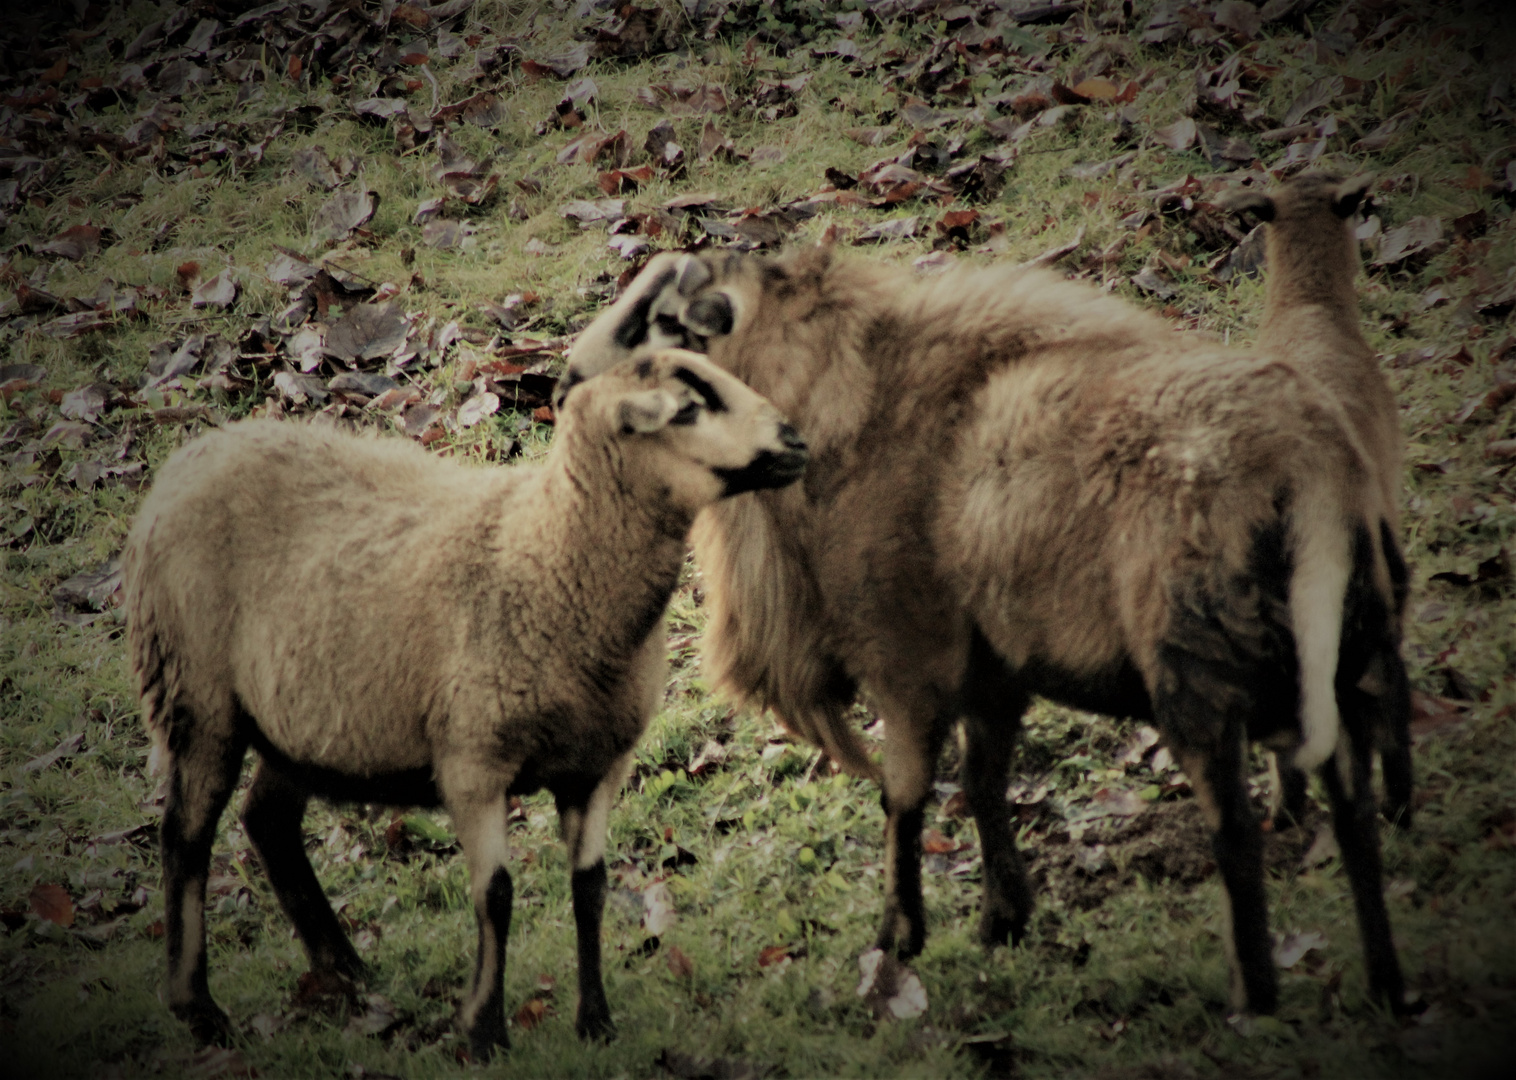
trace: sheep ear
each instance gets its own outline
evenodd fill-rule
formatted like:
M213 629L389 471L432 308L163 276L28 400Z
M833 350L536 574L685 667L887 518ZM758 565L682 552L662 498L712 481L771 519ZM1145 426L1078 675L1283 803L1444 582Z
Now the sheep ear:
M1273 221L1277 209L1273 199L1263 193L1247 189L1234 189L1222 194L1217 201L1224 211L1240 215L1250 212L1263 221Z
M688 298L712 279L712 274L701 260L692 255L684 255L680 260L677 272L676 289L680 296Z
M1335 215L1344 219L1350 217L1359 207L1373 183L1374 178L1372 174L1365 174L1350 179L1339 185L1333 193L1331 206Z
M735 322L733 305L730 296L718 291L701 296L686 306L680 316L680 321L687 327L704 337L724 335L730 333Z
M653 433L664 428L678 411L678 403L674 396L663 390L655 389L626 395L619 403L617 416L619 429L625 435Z

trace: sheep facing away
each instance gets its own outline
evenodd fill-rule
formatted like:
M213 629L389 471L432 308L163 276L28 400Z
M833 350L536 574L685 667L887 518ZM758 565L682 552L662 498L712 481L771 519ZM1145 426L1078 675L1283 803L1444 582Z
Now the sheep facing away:
M1110 715L1153 718L1190 778L1207 816L1228 902L1234 1003L1263 1013L1277 1004L1263 881L1262 838L1243 776L1249 739L1289 753L1301 769L1321 768L1359 915L1372 992L1403 1008L1403 983L1384 904L1370 765L1375 733L1405 693L1394 612L1393 551L1366 451L1334 397L1286 358L1232 351L1086 286L1037 271L963 268L922 280L901 269L843 260L822 248L771 260L727 254L660 255L575 344L565 386L640 348L671 341L695 347L777 403L805 434L813 454L803 486L716 505L702 514L692 535L707 586L709 675L734 697L765 708L855 773L874 773L844 713L860 688L885 720L886 898L878 945L911 956L924 945L919 833L940 745L955 719L964 724L963 788L978 825L986 868L980 935L987 944L1021 937L1033 904L1004 801L1014 737L1031 694Z
M501 976L513 894L506 832L507 796L547 788L555 797L570 858L580 994L576 1025L582 1036L606 1035L612 1026L599 972L607 814L665 684L663 613L683 564L688 531L699 509L727 495L793 482L807 459L804 445L768 402L699 355L670 349L628 363L576 389L563 405L552 450L541 467L471 468L431 455L406 440L353 436L293 423L248 421L193 441L166 462L130 533L124 559L129 651L148 727L171 784L162 826L169 1006L204 1039L225 1038L230 1025L207 988L204 893L214 832L250 746L261 758L243 813L246 830L318 973L354 976L363 970L306 857L299 827L310 796L446 807L467 860L479 933L479 958L459 1016L476 1059L507 1043Z
M1360 176L1345 180L1326 173L1306 174L1269 194L1250 188L1237 188L1223 196L1223 205L1237 213L1251 213L1264 222L1269 273L1257 347L1260 354L1287 357L1294 366L1317 379L1337 399L1365 450L1382 498L1376 510L1393 585L1393 619L1398 633L1407 594L1408 572L1398 552L1403 445L1396 398L1361 330L1358 296L1353 284L1359 266L1358 243L1350 221L1361 204L1373 177ZM1412 823L1409 697L1386 704L1390 714L1380 734L1387 818L1404 828ZM1305 775L1287 768L1282 775L1284 812L1298 820L1305 800ZM1389 682L1405 685L1398 676Z

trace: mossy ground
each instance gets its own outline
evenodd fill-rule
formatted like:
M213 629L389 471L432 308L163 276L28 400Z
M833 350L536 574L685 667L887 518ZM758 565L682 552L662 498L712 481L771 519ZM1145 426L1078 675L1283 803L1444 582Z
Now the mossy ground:
M1431 1007L1403 1024L1368 1002L1348 885L1334 858L1303 865L1317 826L1271 838L1270 906L1278 932L1319 931L1327 942L1284 973L1278 1023L1229 1024L1219 896L1193 803L1145 763L1119 764L1133 726L1040 703L1031 714L1017 774L1049 794L1024 800L1022 841L1042 882L1039 912L1023 947L986 952L973 942L979 879L974 830L945 796L928 820L957 850L927 858L928 948L915 964L931 1006L919 1020L880 1022L854 992L881 904L881 816L874 787L831 774L762 718L732 715L701 683L695 653L703 619L693 567L670 612L673 678L611 824L606 985L620 1034L610 1045L583 1045L572 1035L574 943L564 858L550 799L526 798L512 830L520 867L505 986L510 1011L541 1000L541 1022L515 1024L512 1050L485 1071L523 1076L743 1075L742 1068L793 1076L1452 1076L1509 1059L1516 1004L1516 601L1510 566L1516 475L1495 444L1516 437L1516 406L1463 410L1496 387L1510 358L1510 304L1481 306L1515 266L1510 96L1492 95L1504 26L1489 12L1377 1L1309 6L1302 20L1265 25L1245 54L1279 70L1257 84L1258 103L1275 119L1314 81L1337 73L1362 82L1329 148L1336 167L1380 174L1375 210L1388 229L1419 216L1483 219L1440 251L1360 278L1366 328L1399 395L1408 445L1404 534L1413 579L1405 648L1415 686L1449 723L1421 718L1416 828L1383 832L1390 910L1408 979ZM217 844L210 922L210 987L241 1030L236 1056L202 1056L156 996L163 971L154 791L114 613L80 626L53 618L52 590L118 552L142 492L117 481L83 488L66 477L109 444L152 469L209 421L157 409L204 406L223 421L269 406L273 365L250 365L248 388L231 392L195 381L111 406L95 444L6 459L0 507L0 889L0 1032L11 1076L441 1076L463 1071L450 1015L475 949L465 872L439 813L396 826L388 809L319 806L306 821L312 859L397 1019L382 1035L349 1031L348 1015L301 1014L303 957L231 812ZM381 77L360 64L345 86L269 58L256 102L235 107L238 85L220 78L184 93L179 121L286 119L255 165L218 157L199 167L168 157L72 153L38 195L8 212L6 276L63 297L91 295L103 280L163 291L136 321L61 340L7 317L5 364L41 364L47 375L0 405L0 429L23 418L45 433L69 392L91 381L135 387L154 344L198 332L234 339L289 298L262 270L282 245L398 290L403 309L480 331L438 365L400 373L450 411L473 391L463 368L511 340L554 338L587 322L624 267L605 234L559 215L568 200L602 198L597 165L555 160L576 131L535 132L565 90L516 62L571 47L575 22L551 6L481 0L463 28L519 44L520 53L483 84L463 82L464 58L430 63L443 105L490 86L507 106L497 130L454 124L451 137L504 179L493 200L447 210L476 230L460 248L429 248L413 212L438 193L433 142L402 150L391 127L358 119L347 103L376 90ZM1149 3L1122 23L1100 22L1122 6L1088 3L1066 24L1024 26L1022 50L1060 78L1108 61L1112 81L1142 77L1134 136L1098 101L1028 135L980 221L1005 225L995 250L956 257L1020 262L1085 230L1083 247L1063 263L1192 325L1246 341L1262 307L1256 280L1219 284L1205 268L1216 254L1176 215L1133 230L1122 219L1155 203L1147 192L1215 169L1197 150L1173 151L1144 135L1180 117L1196 77L1241 47L1238 40L1142 43ZM635 97L650 84L721 85L734 106L712 119L746 158L697 160L706 115L671 118L688 165L625 196L631 212L704 190L729 208L784 206L907 148L906 89L881 68L807 51L837 36L835 16L869 5L746 4L709 39L677 3L658 5L676 51L585 67L599 88L585 127L628 134L634 149L665 114ZM363 236L324 246L310 232L326 193L290 171L296 152L313 147L354 162L380 203ZM919 214L921 235L859 254L909 260L929 253L943 207L916 199L885 209L832 206L798 224L789 244ZM545 452L551 428L505 409L472 428L451 427L435 448L478 459ZM1004 145L982 122L1030 73L1012 64L975 73L957 103L985 108L930 138L964 137L964 154ZM69 81L116 70L121 44L173 8L138 2L105 14L106 33L74 48ZM925 16L863 22L851 35L869 56L917 56L962 23ZM1161 796L1123 828L1109 822L1070 834L1097 789L1155 786ZM231 267L243 291L230 311L190 307L177 279L191 260L208 276ZM109 231L100 251L77 261L42 258L28 247L85 221ZM790 115L767 118L749 102L759 84L811 71ZM479 305L528 291L544 298L526 324L504 334ZM651 943L642 922L645 890L661 877L675 921ZM62 885L76 914L68 929L39 916L38 886ZM1410 115L1395 141L1373 152L1354 142L1402 111ZM1145 265L1159 268L1174 292L1159 301L1128 283ZM1363 42L1342 56L1302 46L1331 27ZM130 100L98 108L90 123L119 131L136 111ZM1127 146L1136 155L1099 178L1073 178L1071 167L1112 159ZM887 123L898 129L882 147L861 146L847 130ZM27 764L82 733L76 750L44 768ZM688 770L714 740L726 757L697 775ZM418 77L407 98L425 112L433 84ZM1370 42L1372 27L1404 15L1408 22ZM1268 161L1281 151L1244 130Z

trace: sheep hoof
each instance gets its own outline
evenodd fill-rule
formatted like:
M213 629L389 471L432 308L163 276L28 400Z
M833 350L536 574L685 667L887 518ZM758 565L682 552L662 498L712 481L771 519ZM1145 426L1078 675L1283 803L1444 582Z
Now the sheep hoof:
M1013 914L994 913L987 911L981 917L978 936L981 944L989 950L1008 943L1013 946L1020 944L1025 934L1026 919Z
M480 1024L468 1033L469 1053L473 1062L481 1064L491 1060L497 1046L503 1051L509 1051L509 1039L502 1017L498 1024Z
M232 1026L226 1013L211 1000L205 999L171 1007L173 1014L190 1027L193 1038L201 1045L230 1046L232 1041Z
M616 1033L616 1027L607 1011L588 1014L581 1012L576 1021L576 1032L583 1041L607 1042L612 1040Z
M925 927L918 921L909 919L902 911L887 909L882 926L876 941L876 947L902 961L912 959L923 951L925 940Z

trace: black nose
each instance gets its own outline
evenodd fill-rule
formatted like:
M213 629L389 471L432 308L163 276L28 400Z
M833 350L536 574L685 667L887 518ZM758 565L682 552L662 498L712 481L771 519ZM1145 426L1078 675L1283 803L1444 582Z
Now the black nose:
M781 423L779 429L779 436L784 445L790 450L804 453L807 449L807 445L794 427L787 423Z

